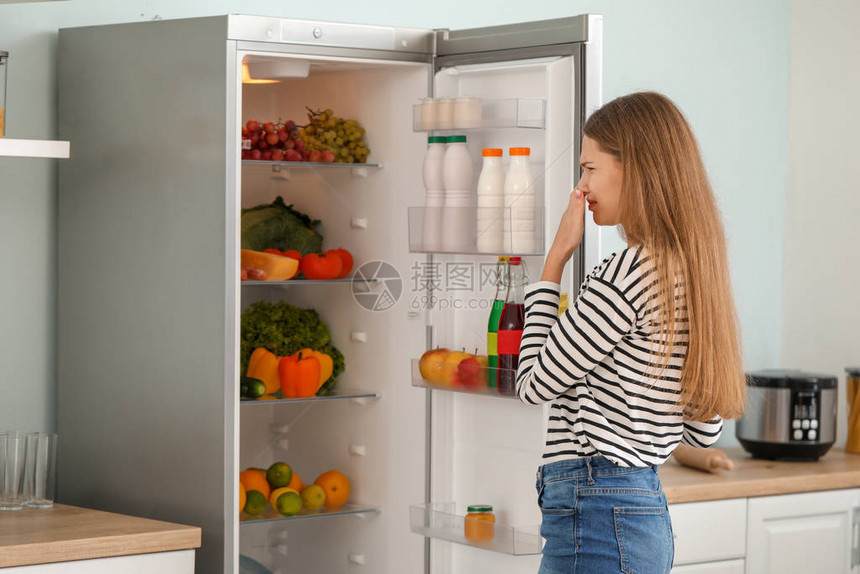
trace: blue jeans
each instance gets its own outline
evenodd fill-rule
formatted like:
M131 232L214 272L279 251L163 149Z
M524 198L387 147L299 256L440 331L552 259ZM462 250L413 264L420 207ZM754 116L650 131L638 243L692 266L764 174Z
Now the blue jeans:
M668 573L671 569L674 553L672 529L666 501L655 467L620 468L601 456L555 462L539 467L537 475L538 502L542 513L541 535L546 539L539 574L601 574L610 573L649 574Z

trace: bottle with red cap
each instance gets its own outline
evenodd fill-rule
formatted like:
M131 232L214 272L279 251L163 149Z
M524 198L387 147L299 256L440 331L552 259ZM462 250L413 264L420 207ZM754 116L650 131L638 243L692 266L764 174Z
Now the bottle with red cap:
M531 254L535 252L535 181L530 168L530 148L524 147L512 147L509 151L511 157L504 187L505 206L509 212L505 215L503 241L506 249L513 253Z
M486 148L482 150L483 164L477 183L477 248L479 252L496 254L505 252L503 245L505 195L504 194L505 175L502 159L503 150L498 148Z
M516 393L516 372L518 364L520 346L524 325L525 314L524 310L525 286L529 283L524 261L519 257L509 257L507 268L507 281L508 285L505 302L499 322L497 335L498 371L497 381L499 393L511 395Z

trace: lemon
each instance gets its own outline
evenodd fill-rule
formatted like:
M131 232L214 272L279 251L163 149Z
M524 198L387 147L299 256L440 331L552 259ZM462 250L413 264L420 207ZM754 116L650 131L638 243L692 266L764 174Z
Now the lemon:
M269 502L273 508L277 509L277 501L279 497L283 494L287 492L294 492L299 493L296 490L288 487L281 487L273 490L269 498Z
M247 498L244 510L249 515L255 516L263 512L266 507L266 498L260 491L254 490L248 490L246 494Z
M280 495L276 502L276 508L279 513L285 516L292 516L298 513L302 508L302 498L298 493L293 490Z
M274 488L285 487L289 485L292 479L292 472L291 468L287 463L281 462L274 462L268 469L266 473L266 477L269 484Z
M326 495L324 490L320 485L313 484L304 488L301 492L302 500L305 508L312 511L321 508L324 504L326 499Z

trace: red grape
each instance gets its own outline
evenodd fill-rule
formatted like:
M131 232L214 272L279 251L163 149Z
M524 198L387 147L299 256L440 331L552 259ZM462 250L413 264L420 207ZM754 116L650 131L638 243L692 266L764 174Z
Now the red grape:
M246 127L250 133L252 133L256 132L259 128L259 123L256 119L251 119L246 123Z
M271 161L272 159L272 151L270 150L266 150L262 152L261 160L266 161Z
M275 133L276 129L274 123L270 121L268 121L263 124L263 128L265 132L271 133Z
M249 155L251 160L257 161L261 160L262 154L261 150L257 149L253 149L249 151Z
M271 157L272 161L284 161L284 153L282 150L278 149L274 149L271 153Z
M280 141L278 135L275 133L268 133L267 137L266 135L266 140L269 145L272 146L276 145Z

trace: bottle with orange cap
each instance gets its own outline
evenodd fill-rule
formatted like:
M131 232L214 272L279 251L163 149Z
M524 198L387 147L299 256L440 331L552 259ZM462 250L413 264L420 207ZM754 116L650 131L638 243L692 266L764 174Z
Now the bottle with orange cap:
M505 252L503 245L504 217L504 195L505 173L502 161L503 150L499 148L486 148L482 150L483 164L478 180L477 187L477 248L479 252L496 254Z
M526 254L535 252L535 209L536 197L534 185L535 181L530 168L530 147L513 147L509 150L511 158L505 181L504 189L505 207L509 212L505 214L504 222L503 241L505 249L513 253L519 253Z

